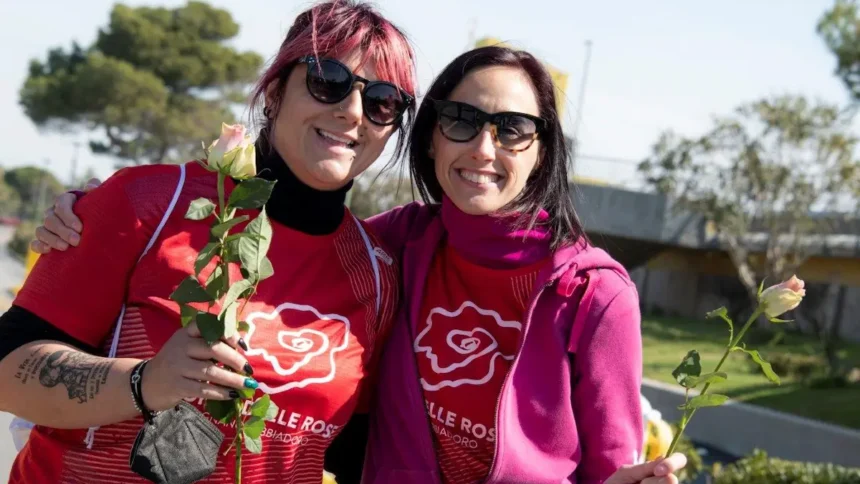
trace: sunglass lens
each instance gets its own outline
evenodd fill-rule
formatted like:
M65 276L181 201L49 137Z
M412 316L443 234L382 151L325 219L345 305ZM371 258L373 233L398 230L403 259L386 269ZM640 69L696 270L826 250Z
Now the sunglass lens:
M479 131L476 120L476 112L465 105L453 104L446 104L439 110L439 123L441 131L445 136L454 141L467 141L472 139Z
M365 103L365 110L369 119L374 122L381 124L391 124L401 115L404 105L404 103L399 91L395 86L385 83L372 83L364 92L363 102Z
M349 92L351 88L351 77L349 72L342 66L330 61L323 60L321 63L308 65L308 86L310 91L316 98L322 102L337 102L344 98Z
M523 116L515 115L502 116L497 122L497 135L500 143L505 147L511 149L519 149L527 147L534 139L537 127L533 120Z

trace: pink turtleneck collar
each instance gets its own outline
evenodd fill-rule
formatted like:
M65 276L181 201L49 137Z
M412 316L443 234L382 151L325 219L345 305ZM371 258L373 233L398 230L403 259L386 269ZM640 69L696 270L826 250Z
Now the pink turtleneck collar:
M536 227L530 230L516 224L518 216L514 215L497 216L491 215L469 215L462 211L447 197L443 197L441 212L442 222L446 230L448 243L463 257L475 264L494 269L510 269L536 263L550 256L550 235L549 228L539 224L549 219L549 214L542 210L538 218Z

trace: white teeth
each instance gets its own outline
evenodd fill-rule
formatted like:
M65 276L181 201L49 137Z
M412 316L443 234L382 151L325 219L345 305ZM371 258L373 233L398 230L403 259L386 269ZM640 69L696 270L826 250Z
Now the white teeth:
M350 147L355 146L355 142L347 138L339 137L333 134L323 130L317 128L317 131L321 136L330 140L342 143Z
M491 174L485 174L473 172L465 170L459 170L460 175L465 179L471 182L481 184L494 183L498 181L501 177L499 175Z

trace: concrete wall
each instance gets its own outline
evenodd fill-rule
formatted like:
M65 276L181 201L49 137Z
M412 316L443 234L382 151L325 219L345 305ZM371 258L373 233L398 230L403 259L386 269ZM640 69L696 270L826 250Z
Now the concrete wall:
M742 289L734 276L706 274L698 271L689 271L669 269L655 269L646 265L631 271L631 276L640 293L640 300L644 314L659 314L700 319L709 311L722 306L730 307L732 300L739 301L745 297ZM860 342L860 286L848 286L842 301L840 328L841 338L846 341ZM828 318L832 318L837 312L837 292L833 289L823 304ZM794 325L802 331L811 332L812 328L799 322ZM727 293L733 296L727 297Z
M771 456L797 461L812 462L829 462L845 466L860 467L860 432L739 402L730 402L723 406L701 409L696 414L685 432L687 436L696 441L736 456L746 456L756 448L764 449ZM653 407L661 412L664 419L671 421L678 421L683 413L676 408L685 399L681 388L647 379L643 384L642 393L649 401Z

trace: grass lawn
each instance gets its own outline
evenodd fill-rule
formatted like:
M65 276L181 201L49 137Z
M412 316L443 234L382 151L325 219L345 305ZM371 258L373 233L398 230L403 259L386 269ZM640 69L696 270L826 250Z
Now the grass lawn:
M799 380L781 377L781 385L777 386L766 379L760 370L750 365L751 357L741 352L732 353L720 371L727 371L729 377L726 382L713 386L709 392L725 394L737 400L860 430L860 383L844 388L832 388L816 389L803 384ZM701 354L703 373L711 372L722 355L728 340L728 326L720 319L699 321L671 318L643 317L644 377L675 384L671 373L688 351L695 349ZM758 349L766 360L776 352L812 354L816 348L816 340L808 336L796 334L787 334L780 344L768 347L766 343L753 345L748 336L744 338L749 349ZM860 345L847 343L842 346L841 353L853 367L860 367Z

